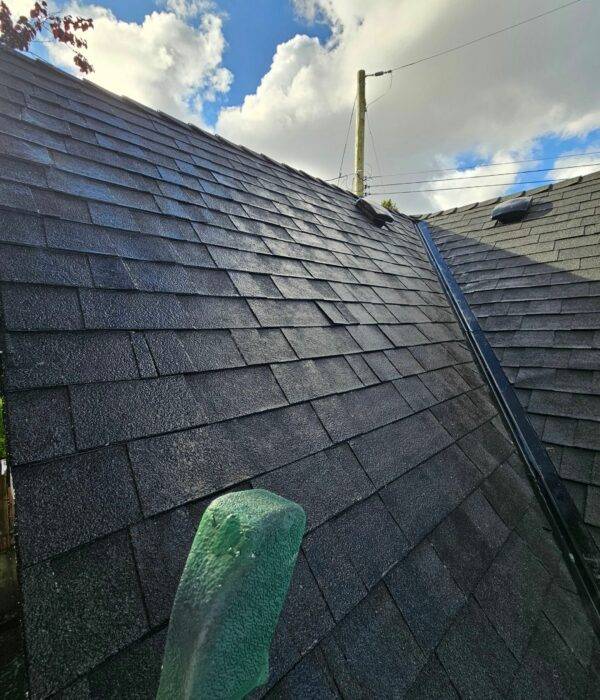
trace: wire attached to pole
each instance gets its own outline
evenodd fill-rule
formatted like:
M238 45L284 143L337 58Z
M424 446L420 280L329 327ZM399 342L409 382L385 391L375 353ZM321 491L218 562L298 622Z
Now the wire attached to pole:
M351 112L347 131L341 159L340 164L338 176L337 178L332 178L328 181L339 180L343 178L342 172L345 155L347 148L352 122L353 117L356 106L357 97L355 96Z

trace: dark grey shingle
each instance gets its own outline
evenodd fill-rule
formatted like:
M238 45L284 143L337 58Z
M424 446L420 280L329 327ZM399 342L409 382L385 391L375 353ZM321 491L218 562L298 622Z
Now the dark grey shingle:
M76 451L71 418L70 404L67 389L55 388L16 392L7 396L8 409L6 415L8 423L10 439L10 456L14 464L43 460Z
M397 369L402 377L420 373L423 372L423 369L408 349L402 348L396 348L385 351L388 358Z
M288 632L299 655L305 654L330 632L333 626L333 619L322 596L316 581L302 552L300 551L281 615L281 621Z
M187 375L186 380L204 418L203 422L216 422L239 416L284 406L288 403L269 367L252 367L248 368L224 370Z
M272 278L275 284L283 296L289 299L302 299L337 300L338 296L327 282L319 280L306 279L294 277L284 277L279 276Z
M282 295L270 276L263 274L255 274L244 272L239 272L227 271L239 294L246 297L282 298Z
M379 584L336 628L333 636L324 643L324 654L343 697L385 697L392 687L399 698L413 683L425 662L425 658L384 586Z
M143 333L135 332L131 332L130 337L141 378L151 378L159 376L156 367L146 339Z
M466 601L466 597L459 588L446 568L430 545L424 543L415 549L386 576L386 583L403 616L415 637L424 649L433 650L441 639L444 633Z
M373 492L374 488L347 445L342 445L318 453L253 479L253 486L270 490L299 503L304 507L307 514L307 528L312 529L329 519L352 504L364 498Z
M0 280L4 282L18 282L34 284L46 284L76 286L91 286L92 282L91 275L85 257L77 254L57 252L44 249L2 244L0 248Z
M574 656L550 622L542 618L533 639L523 664L515 675L512 686L511 691L516 697L531 697L535 694L545 697L586 697L587 680L578 665Z
M319 451L332 444L309 405L300 405L160 437L143 439L130 444L129 450L144 512L149 515L209 494ZM171 465L167 471L164 465Z
M168 620L177 587L202 515L211 499L204 499L134 524L131 529L131 537L136 565L138 569L145 603L151 625L156 626Z
M237 296L238 293L226 272L219 270L187 267L165 263L158 263L130 260L125 263L137 289L142 291L165 292L214 296Z
M136 285L129 270L121 258L108 256L91 256L88 258L94 286L98 288L113 289L135 289Z
M438 647L437 654L444 668L461 697L485 698L500 698L504 696L505 691L518 667L516 660L475 602L470 602L463 610Z
M148 629L130 546L125 533L118 533L60 557L24 570L22 586L23 590L26 638L30 664L30 680L32 693L40 697L55 691L144 634ZM91 627L94 631L92 636L89 631Z
M8 330L71 330L83 328L83 319L76 288L54 287L32 285L2 284L2 295L4 322Z
M372 480L380 487L394 480L436 452L450 444L453 440L443 428L429 412L414 414L351 441L352 448ZM394 398L385 396L385 403L391 402ZM406 409L404 415L411 413L413 409ZM383 404L383 392L377 394L382 397Z
M335 395L314 401L313 405L320 419L333 439L339 441L361 434L410 414L411 409L394 388L391 383L360 389L340 395Z
M392 344L377 327L368 325L361 325L357 326L349 326L348 330L361 349L367 351L387 349L392 347Z
M262 327L281 327L324 326L330 323L315 303L306 301L272 300L249 300L250 307L257 318Z
M381 491L381 497L395 519L411 542L417 543L450 513L465 497L476 484L480 476L475 467L455 445L451 446L409 471ZM429 449L437 450L436 446Z
M521 659L538 622L540 612L550 580L550 575L536 557L518 537L511 537L502 549L473 592L478 602L515 657Z
M389 569L405 555L409 548L408 542L388 512L378 495L374 495L354 505L339 516L330 525L340 546L345 552L347 557L353 564L364 584L369 588L373 587Z
M45 246L45 241L44 230L41 218L27 215L19 212L3 211L0 214L0 241L8 243L13 243L25 245L30 245Z
M508 535L508 531L503 522L491 507L480 491L475 491L464 503L451 513L449 517L437 527L432 536L432 542L439 556L450 570L454 578L465 592L470 592L488 568Z
M334 357L272 365L272 370L279 384L282 388L287 398L291 403L311 399L330 394L334 394L362 387L361 382L343 357Z
M378 378L361 355L356 354L354 355L347 355L345 356L348 363L365 386L378 383Z
M233 330L232 335L235 342L245 360L249 364L260 364L274 362L283 362L296 359L295 354L282 332L277 329L248 329L246 330Z
M184 328L187 324L187 318L178 298L172 295L101 290L81 289L80 293L81 305L86 327L92 329L141 329L164 328Z
M504 429L500 430L491 421L462 438L459 442L460 447L483 474L488 475L502 462L507 459L514 449Z
M284 334L290 344L300 358L308 358L335 355L359 351L360 347L349 334L347 329L342 327L332 327L316 328L290 328L283 329Z
M200 424L206 422L207 416L202 407L194 398L183 377L177 376L124 382L80 385L70 389L75 434L79 448L84 449L148 435L163 433Z
M228 330L198 330L196 331L161 331L147 332L145 336L147 340L154 360L160 374L172 374L212 370L243 366L244 361Z
M137 378L139 373L129 334L105 332L77 333L66 332L62 333L28 333L7 335L5 380L7 388L24 388Z
M268 693L267 697L276 700L311 697L323 700L334 700L341 697L332 678L328 667L319 648L309 654L283 678L279 684Z
M363 357L371 369L377 376L381 382L397 379L400 375L397 369L390 361L384 353L380 351L380 352L365 353Z
M13 476L17 488L21 494L19 509L27 516L19 519L18 525L20 554L24 565L29 565L39 560L47 558L120 529L140 518L141 512L125 450L121 448L107 448L40 465L29 465L15 469Z
M436 657L431 656L419 675L404 697L408 700L429 700L434 697L437 700L457 700L459 697L455 688Z
M154 697L158 688L164 648L166 637L166 630L161 630L128 647L89 674L88 679L89 693L91 700L99 700L110 696L117 697Z
M418 376L407 376L394 382L394 386L401 395L409 404L414 411L419 411L434 405L437 401L436 399L420 380ZM450 431L447 424L444 420L440 420L434 407L432 413L444 427L448 433Z
M367 589L356 568L347 555L347 550L340 547L336 533L329 523L326 523L310 533L304 539L303 550L321 591L336 621L341 620L366 594Z
M395 347L402 347L413 346L426 343L428 342L427 338L420 332L416 326L410 325L382 325L381 329L390 340Z

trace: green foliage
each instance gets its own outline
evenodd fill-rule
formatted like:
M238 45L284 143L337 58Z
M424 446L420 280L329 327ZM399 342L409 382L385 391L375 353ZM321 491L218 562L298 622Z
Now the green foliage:
M396 205L394 201L390 199L386 199L381 202L381 205L390 211L394 212L398 212L397 206Z
M4 425L3 404L3 400L0 396L0 459L4 459L6 456L6 449L5 438Z

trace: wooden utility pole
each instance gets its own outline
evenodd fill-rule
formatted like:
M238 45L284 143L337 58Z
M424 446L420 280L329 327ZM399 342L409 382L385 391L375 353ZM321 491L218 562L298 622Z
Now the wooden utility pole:
M364 197L364 135L366 106L365 87L365 70L361 69L357 75L357 101L356 120L355 143L355 158L354 191L358 197Z

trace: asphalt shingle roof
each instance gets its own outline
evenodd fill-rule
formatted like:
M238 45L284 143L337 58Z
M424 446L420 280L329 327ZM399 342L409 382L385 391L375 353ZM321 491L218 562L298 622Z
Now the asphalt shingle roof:
M440 286L413 221L400 215L387 229L376 229L357 212L351 194L19 55L0 53L0 263L5 388L11 464L16 486L18 541L29 679L32 697L154 697L172 599L199 519L211 498L227 489L266 487L300 502L308 513L307 533L272 648L269 686L254 695L276 697L519 697L543 690L557 696L592 697L600 690L597 641L528 478Z
M530 211L521 222L500 225L490 219L490 213L497 200L428 216L427 220L433 237L469 302L555 465L596 538L600 542L600 372L600 176L598 172L527 192L533 197Z

